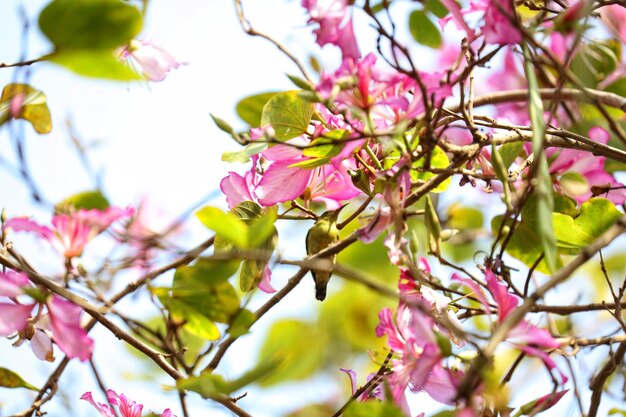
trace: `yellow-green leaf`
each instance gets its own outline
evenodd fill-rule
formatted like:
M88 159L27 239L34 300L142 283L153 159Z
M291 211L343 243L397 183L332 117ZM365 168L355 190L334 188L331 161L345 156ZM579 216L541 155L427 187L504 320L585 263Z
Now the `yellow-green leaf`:
M26 388L34 391L38 391L40 390L27 382L20 376L16 373L8 369L4 368L0 368L0 387L11 388Z
M16 115L11 114L11 103L14 99L22 101L20 110L17 118L29 121L37 133L44 134L49 133L52 129L52 124L46 96L42 91L38 90L27 84L12 83L5 86L0 97L0 125Z

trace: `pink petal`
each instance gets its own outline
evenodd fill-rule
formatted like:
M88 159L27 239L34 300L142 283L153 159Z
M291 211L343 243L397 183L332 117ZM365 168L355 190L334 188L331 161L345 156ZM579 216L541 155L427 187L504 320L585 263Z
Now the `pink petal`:
M46 240L50 241L54 237L54 233L48 227L40 225L26 217L17 217L7 220L4 224L4 229L10 228L17 232L18 231L31 232L36 234L40 237Z
M110 388L107 392L107 401L112 405L117 406L120 413L122 417L141 417L143 405L129 399L123 394L118 394Z
M426 392L436 401L448 405L454 405L457 392L457 386L450 373L451 371L444 369L440 366L436 366L432 371L428 377L426 384L422 389Z
M220 183L220 188L226 197L229 209L231 209L238 204L244 201L254 201L257 199L253 195L253 190L249 181L240 175L234 172L229 172L228 176L223 178Z
M262 278L258 285L258 288L262 291L266 293L274 293L277 291L271 284L271 269L266 265L263 273Z
M71 358L79 358L82 362L90 358L93 350L93 340L87 336L86 331L80 326L80 317L82 313L82 309L78 305L62 299L53 295L47 304L49 313L50 323L54 337L56 343L66 355Z
M468 278L463 277L457 273L453 273L451 277L451 281L457 281L470 288L473 294L480 302L483 306L485 312L490 313L491 311L491 307L489 302L483 290L477 283L472 280Z
M508 287L501 281L498 278L492 271L486 269L485 273L487 282L487 287L496 302L498 306L498 321L501 322L516 308L519 303L518 298L508 292Z
M499 10L499 5L508 15L513 13L509 0L490 0L487 4L484 19L485 23L482 29L485 37L485 41L489 43L502 45L519 43L522 39L520 31L511 23L508 17Z
M599 126L595 126L590 129L588 133L590 138L596 142L604 144L608 143L610 139L610 135L608 131ZM625 17L626 19L626 15L625 13Z
M137 64L146 77L151 81L163 81L170 71L186 63L177 61L173 56L163 49L148 42L143 42L133 42L130 48L130 56Z
M626 26L623 24L626 20L626 8L618 4L608 5L600 9L600 15L606 26L610 31L624 43L626 43Z
M429 344L424 347L422 352L418 354L410 349L405 352L405 357L406 357L415 362L411 365L410 378L410 389L414 392L418 392L423 389L426 390L427 386L431 383L432 372L434 367L440 363L442 359L438 346L431 344Z
M346 373L349 377L351 385L352 395L354 395L357 390L356 372L350 369L348 369L340 368L340 371Z
M31 286L30 282L27 275L13 271L8 270L4 273L0 271L0 296L3 296L11 298L15 298L20 295L24 293L23 288Z
M46 332L40 329L35 329L33 336L30 341L32 350L36 357L43 361L53 362L54 358L52 342L50 338Z
M262 156L267 159L276 162L286 160L292 160L302 158L302 150L296 147L282 144L279 144L272 146L262 152ZM298 138L287 141L293 144L300 143L305 146L308 142L298 141Z
M508 338L517 341L537 346L543 348L556 348L560 347L560 343L556 341L547 330L539 328L531 324L526 321L522 321L509 332Z
M465 31L467 35L468 42L472 43L476 37L475 31L471 30L465 21L460 7L458 3L454 0L442 0L442 2L446 8L450 11L450 18L454 21L458 28Z
M26 305L9 303L0 303L0 336L8 336L16 332L22 331L28 323L27 321L30 317L35 304Z
M286 160L273 163L263 175L256 189L256 193L260 204L264 206L272 206L277 203L292 200L298 198L306 189L311 177L313 171L299 168L290 168L289 166L298 161L290 160Z
M370 223L359 230L359 239L365 243L370 243L374 241L388 228L392 221L391 212L390 207L386 207L381 209L375 214Z
M85 392L80 399L87 401L99 411L101 416L106 417L117 417L113 411L109 405L101 403L96 403L93 399L91 392Z

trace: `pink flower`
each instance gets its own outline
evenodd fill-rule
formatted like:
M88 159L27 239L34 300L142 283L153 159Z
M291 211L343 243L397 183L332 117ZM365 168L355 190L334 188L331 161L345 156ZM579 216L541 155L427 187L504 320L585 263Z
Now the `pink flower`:
M573 149L562 149L548 148L546 152L547 156L552 157L556 154L557 155L550 165L550 172L554 177L555 186L561 191L571 196L579 203L583 203L594 195L593 191L594 187L601 190L605 189L607 190L598 194L608 199L616 204L623 204L626 200L626 189L621 183L617 182L613 176L604 170L605 157L600 157L584 151ZM562 175L568 172L572 172L580 174L587 180L588 188L581 190L573 190L566 187L566 183L562 179ZM589 130L589 137L597 143L607 144L610 138L609 132L600 127L594 127Z
M26 275L12 271L0 274L0 297L8 298L10 302L0 303L0 336L7 336L17 332L22 340L30 340L33 351L39 359L51 361L54 359L49 331L51 332L55 342L64 353L70 358L78 358L82 361L90 359L93 349L93 340L88 337L86 331L81 327L80 322L82 311L80 307L55 295L46 297L45 301L40 301L29 304L23 304L17 297L25 297L25 289L33 288ZM35 318L31 317L36 306L47 308L47 315L42 314L40 309Z
M107 392L107 402L110 404L98 403L94 401L91 392L85 392L80 398L88 402L96 408L102 417L114 417L117 415L112 407L117 407L120 417L141 417L142 415L143 405L129 399L123 394L118 394L110 388ZM162 417L176 417L171 413L170 409L166 409L159 415Z
M65 354L71 358L79 358L82 362L90 358L93 350L93 341L81 326L80 322L82 310L78 305L54 295L49 300L46 304L48 309L49 319L51 329L54 336L54 341Z
M256 159L253 159L253 166L243 177L236 173L232 172L220 182L220 187L226 196L228 204L230 208L245 200L255 201L264 206L272 206L278 203L293 200L301 196L306 200L324 202L329 210L338 208L343 200L348 200L362 193L353 185L347 169L352 167L349 161L341 161L336 164L328 164L313 168L302 168L294 165L312 159L303 155L302 151L288 145L276 145L261 153L270 164L262 175L256 172Z
M328 98L332 95L337 85L341 85L342 89L334 100L338 107L353 110L360 110L369 114L376 127L384 128L403 120L413 119L424 113L424 103L419 85L413 78L388 68L382 68L376 65L376 55L369 54L362 59L346 61L332 74L323 74L322 79L317 88L321 95ZM452 92L450 85L441 82L444 78L442 73L431 73L419 72L420 77L427 89L429 98L434 97L435 106L440 105L446 97L450 96ZM358 118L350 123L362 123Z
M506 339L516 348L531 356L540 358L546 365L550 369L557 369L555 363L544 350L559 348L560 345L550 334L547 330L538 328L523 319L518 325L511 329ZM519 304L519 299L514 295L508 292L508 287L491 270L486 270L485 274L487 282L487 289L495 302L497 307L497 323L501 324ZM460 282L471 289L475 297L477 297L490 317L492 310L491 306L486 295L480 286L472 280L461 276L455 273L452 277L452 280ZM567 380L566 376L560 372L563 383Z
M466 32L469 43L472 43L477 37L475 31L468 26L464 18L464 14L472 14L478 12L483 12L483 19L484 23L481 27L482 33L487 43L503 45L519 43L522 39L521 34L517 28L511 22L510 17L515 16L510 0L484 0L472 1L469 8L461 10L457 2L453 0L443 0L444 5L450 10L450 15L445 17L440 20L440 24L443 28L450 20L453 20L458 28Z
M442 363L444 358L437 341L436 332L442 330L430 314L432 312L440 317L447 314L449 298L441 296L437 297L414 290L401 290L404 296L394 320L391 309L385 308L379 313L380 323L376 329L376 335L380 337L386 334L388 338L388 345L400 358L392 360L392 364L394 373L388 378L396 403L401 404L407 386L414 392L425 391L434 399L439 402L450 405L455 404L457 389L463 376L463 371L454 371L443 367ZM408 288L405 283L402 288Z
M8 270L5 274L0 272L0 297L8 298L10 302L6 302L0 303L0 336L8 336L14 333L23 331L26 326L36 304L22 304L17 301L17 297L23 293L23 288L30 286L30 280L23 274Z
M321 46L328 44L332 44L339 47L342 52L343 59L358 59L361 55L354 35L352 18L348 14L347 0L302 0L302 6L307 9L310 16L308 23L317 23L320 28L313 30L317 38L317 43Z
M447 23L452 19L458 28L465 31L467 35L468 42L471 44L476 38L476 34L467 24L463 16L468 11L463 11L455 0L442 0L442 2L446 8L450 11L450 15L440 19L440 24L443 29Z
M3 227L19 231L31 232L48 241L57 251L69 259L82 255L85 246L89 241L109 227L116 220L133 215L134 210L130 208L123 209L115 207L111 207L103 211L95 209L89 210L80 210L71 214L60 214L52 217L52 228L40 225L25 217L16 217L6 221Z
M622 43L626 43L626 25L623 23L626 22L626 8L618 4L614 4L600 8L600 16L602 20L613 35L620 39Z
M151 81L163 81L170 71L177 68L187 63L178 61L170 54L166 51L148 41L141 41L133 40L130 44L121 51L121 59L135 64L147 79Z
M515 16L510 0L487 0L486 5L484 19L485 24L482 28L486 43L503 45L519 43L522 39L520 31L511 23L510 17Z

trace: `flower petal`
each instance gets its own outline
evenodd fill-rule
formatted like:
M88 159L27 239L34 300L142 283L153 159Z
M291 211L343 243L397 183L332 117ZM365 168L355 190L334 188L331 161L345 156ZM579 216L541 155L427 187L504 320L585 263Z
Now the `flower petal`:
M305 190L310 180L312 174L312 170L296 168L290 168L289 166L298 161L290 160L284 160L272 164L263 175L256 189L256 193L259 199L259 203L265 206L272 206L277 203L292 200L298 198Z
M26 305L10 303L0 303L0 336L7 336L23 330L27 326L27 321L30 317L35 304Z
M53 295L47 304L49 313L50 324L54 337L56 343L66 355L71 358L79 358L82 362L90 358L93 350L93 340L87 336L86 331L80 326L80 318L82 311L81 307L71 302L62 299Z

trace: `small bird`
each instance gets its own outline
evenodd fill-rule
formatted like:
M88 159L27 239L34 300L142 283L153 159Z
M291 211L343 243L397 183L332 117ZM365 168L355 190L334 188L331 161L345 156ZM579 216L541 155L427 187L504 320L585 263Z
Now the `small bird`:
M339 213L345 205L336 210L328 211L321 214L313 225L309 230L306 237L306 247L308 256L313 255L321 251L335 243L339 240L339 231L337 227L337 221ZM315 283L316 291L316 299L322 301L325 299L328 282L332 274L332 270L328 271L317 271L312 269L311 272ZM337 254L323 258L331 260L333 267L336 261Z

